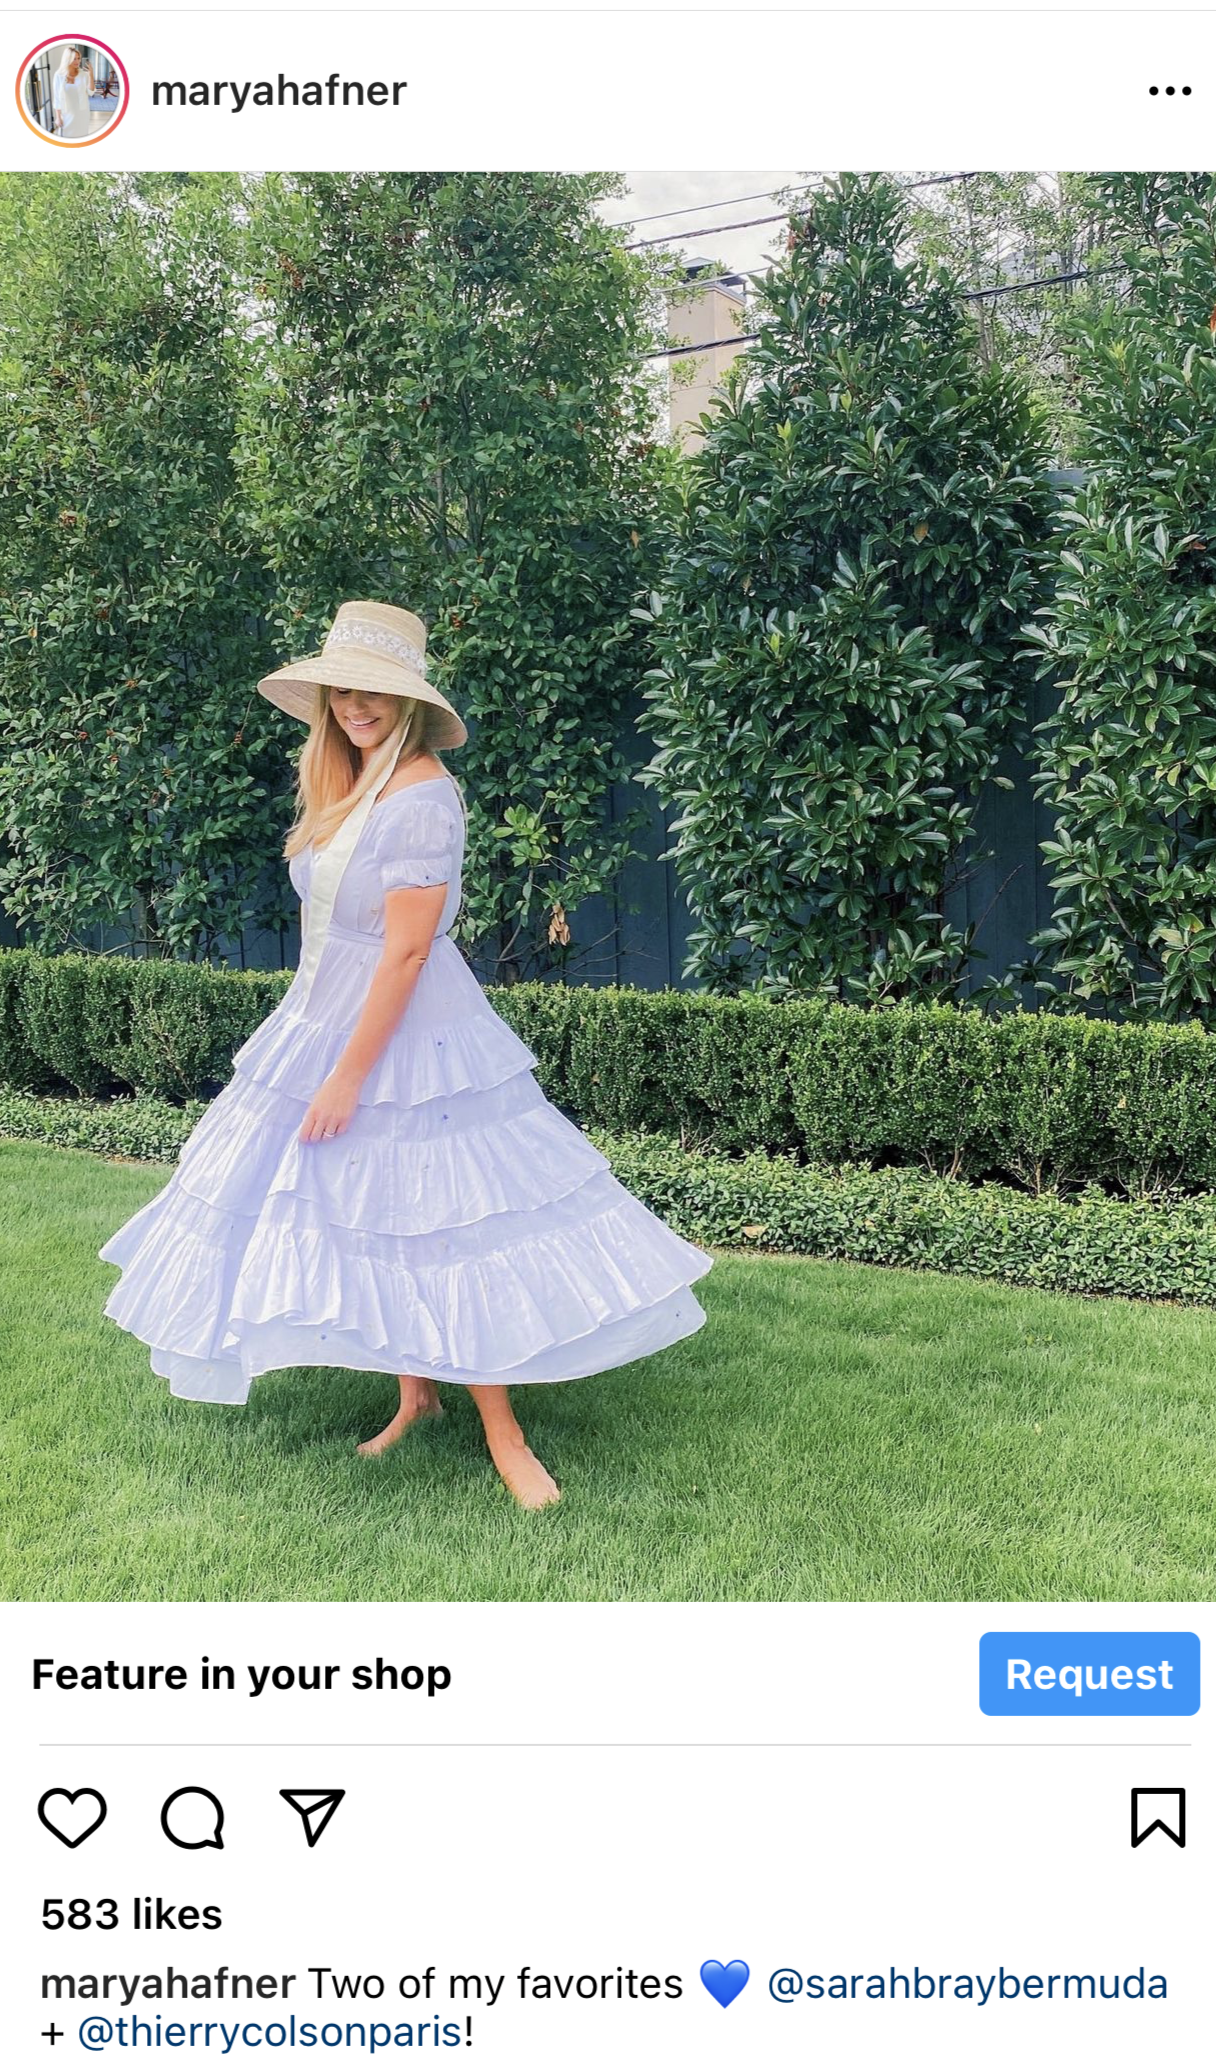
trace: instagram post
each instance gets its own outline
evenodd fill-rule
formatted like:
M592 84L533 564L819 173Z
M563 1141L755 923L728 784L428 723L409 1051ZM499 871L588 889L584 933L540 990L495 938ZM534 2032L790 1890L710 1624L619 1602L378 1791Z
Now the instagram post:
M1216 505L1216 170L1204 172L1211 18L1103 14L541 9L14 13L0 183L0 1167L4 1711L12 1748L1 1915L15 1943L0 1982L14 2049L641 2051L1137 2050L1210 2039L1211 1779L1201 1669L1216 1586Z
M648 222L620 174L114 174L5 176L7 345L22 395L9 447L4 1045L18 1595L94 1599L1202 1599L1211 1593L1213 1528L1207 924L1208 464L1216 320L1208 270L1216 174L844 174L734 195ZM762 256L725 271L710 260L730 236Z

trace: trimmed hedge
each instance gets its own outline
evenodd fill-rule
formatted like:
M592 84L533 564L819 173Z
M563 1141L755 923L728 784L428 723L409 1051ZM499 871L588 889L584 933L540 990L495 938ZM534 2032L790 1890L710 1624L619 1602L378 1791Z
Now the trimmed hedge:
M1201 1026L1122 1024L1016 1012L993 1018L960 1007L902 1004L868 1011L829 1001L573 987L523 982L487 991L491 1002L537 1054L543 1089L576 1119L619 1133L647 1132L733 1152L794 1152L807 1163L916 1166L973 1180L1003 1179L1034 1192L1095 1184L1133 1194L1216 1190L1216 1038ZM208 1097L230 1077L232 1054L288 989L293 973L234 973L169 962L0 949L0 1082L44 1092L66 1084L87 1095L148 1090L178 1101Z
M0 1083L43 1089L65 1083L88 1095L143 1089L178 1101L207 1096L229 1080L233 1053L286 993L294 973L229 972L167 960L74 953L46 956L29 949L0 949Z
M757 1152L742 1158L689 1154L670 1142L648 1137L611 1137L591 1129L590 1138L609 1156L615 1173L678 1233L706 1246L736 1246L916 1269L1089 1295L1118 1296L1216 1307L1216 1195L1163 1202L1114 1198L1090 1186L1072 1200L1017 1192L999 1184L972 1185L913 1168L812 1168Z
M99 1100L43 1096L21 1089L0 1087L0 1137L80 1149L107 1156L175 1165L181 1149L205 1109L199 1100L180 1107L150 1095Z
M748 1248L919 1269L1094 1295L1116 1295L1216 1307L1216 1196L1161 1202L1115 1199L1089 1188L1074 1200L1032 1196L995 1185L974 1186L917 1169L807 1168L761 1151L733 1157L718 1151L688 1151L667 1138L636 1134L619 1137L594 1127L586 1131L627 1187L684 1236L711 1249ZM56 1100L0 1089L0 1135L172 1164L203 1109L200 1103L180 1108L145 1098L133 1101Z

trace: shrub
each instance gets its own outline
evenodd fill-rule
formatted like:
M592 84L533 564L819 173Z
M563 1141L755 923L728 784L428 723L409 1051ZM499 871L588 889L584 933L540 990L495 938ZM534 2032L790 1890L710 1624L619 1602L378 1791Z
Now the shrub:
M1035 603L1038 556L1050 515L1046 439L1018 372L984 367L956 280L902 251L905 203L890 180L847 175L803 202L790 223L788 255L760 287L760 339L739 363L680 484L666 568L646 610L655 651L643 721L658 747L643 776L675 810L675 863L696 921L685 969L717 992L756 989L872 999L952 989L966 970L972 938L943 924L943 897L972 835L976 800L1020 716L1019 627Z
M228 1080L233 1053L286 992L293 973L228 973L203 965L68 952L48 957L29 949L0 949L0 1080L12 1087L40 1090L66 1082L85 1095L134 1088L178 1100L204 1097Z
M581 1113L619 1129L658 1126L689 1138L712 1139L726 1146L780 1146L790 1135L791 1107L784 1055L787 1028L770 1002L740 1004L704 997L691 1001L683 995L620 991L606 1004L575 1008L568 1076L569 1091Z
M1079 999L1169 1019L1209 1013L1216 1003L1216 728L1212 715L1216 676L1216 338L1212 323L1216 174L1115 174L1100 182L1106 231L1120 246L1127 277L1120 297L1092 305L1068 326L1079 415L1079 452L1091 482L1064 516L1067 529L1054 595L1034 636L1059 684L1059 704L1043 731L1037 789L1058 823L1044 845L1056 901L1053 924L1036 942L1046 952L1047 984Z
M655 278L669 268L604 224L599 208L622 193L619 178L595 173L295 173L247 180L245 257L259 308L244 381L238 457L255 533L278 582L276 613L293 655L318 646L335 596L363 591L404 602L429 622L428 659L471 728L454 770L468 786L471 846L458 932L508 980L588 957L598 931L589 901L611 889L643 815L607 822L608 792L629 774L621 746L624 711L649 658L630 608L652 577L655 494L662 467L646 353L657 344Z
M1090 1188L1073 1200L1032 1196L995 1185L971 1186L906 1167L883 1170L806 1168L759 1153L736 1159L691 1155L670 1143L591 1130L591 1139L610 1156L615 1173L677 1232L706 1246L735 1246L921 1269L1055 1290L1216 1305L1216 1199L1206 1196L1165 1205L1112 1198Z
M291 973L230 974L203 967L153 963L139 968L150 975L136 978L125 1075L132 1084L176 1098L196 1096L229 1078L233 1053L273 1007L291 982Z
M281 871L269 864L286 826L283 722L245 719L256 679L274 660L263 616L272 587L244 533L231 451L241 375L235 336L250 306L233 266L237 188L229 174L142 174L59 180L20 174L0 176L0 323L5 361L0 419L0 792L6 833L0 857L0 901L9 915L48 948L71 948L100 923L131 932L142 951L169 959L219 957L249 929L283 930L290 900ZM85 1090L92 1066L83 1027L64 1055Z
M53 1073L87 1095L103 1090L108 1081L108 1067L93 1054L91 1031L95 1016L93 997L97 985L93 975L96 960L80 953L51 957L28 951L16 1006L29 1046Z
M91 1100L54 1098L0 1086L0 1135L12 1140L39 1142L141 1161L175 1164L182 1147L205 1108L200 1101L177 1107L152 1095L139 1094L129 1099Z
M867 1010L830 1001L574 987L522 982L488 991L488 999L536 1054L541 1086L573 1119L618 1133L642 1132L735 1153L762 1150L821 1165L914 1166L963 1179L1001 1179L1035 1192L1096 1184L1131 1193L1216 1190L1216 1038L1197 1024L1122 1024L1019 1012L995 1018L957 1007L908 1002ZM154 1092L174 1101L208 1098L231 1077L232 1056L289 988L292 973L240 973L162 962L0 950L0 1083L38 1092L69 1084L81 1093Z
M63 1079L31 1038L31 1028L22 1004L23 995L34 959L34 952L26 950L0 949L0 1080L12 1087L44 1091Z

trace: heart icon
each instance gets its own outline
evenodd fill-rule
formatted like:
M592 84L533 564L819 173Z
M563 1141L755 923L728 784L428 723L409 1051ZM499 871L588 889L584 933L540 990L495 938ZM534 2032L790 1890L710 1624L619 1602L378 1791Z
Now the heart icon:
M107 1815L107 1806L104 1797L93 1788L82 1788L73 1793L61 1788L53 1788L43 1794L38 1804L38 1814L44 1826L69 1848L79 1847L101 1826Z
M716 1959L710 1959L702 1965L700 1971L701 1980L705 1987L723 2008L728 2007L744 1988L749 1980L749 1966L741 1960L736 1959L725 1965Z

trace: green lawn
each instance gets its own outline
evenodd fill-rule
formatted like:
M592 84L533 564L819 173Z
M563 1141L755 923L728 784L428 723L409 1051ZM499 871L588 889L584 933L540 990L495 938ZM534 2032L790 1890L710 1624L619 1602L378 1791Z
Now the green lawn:
M511 1505L484 1457L467 1395L449 1389L445 1420L424 1425L378 1465L361 1461L353 1445L387 1419L395 1387L369 1373L276 1371L257 1384L246 1410L176 1402L148 1369L146 1349L100 1315L117 1270L95 1258L103 1239L158 1188L167 1172L33 1144L0 1143L0 1331L4 1355L5 1529L0 1595L19 1599L453 1599L1172 1600L1216 1597L1216 1315L1053 1295L797 1258L724 1255L697 1289L710 1318L697 1337L632 1368L520 1395L520 1417L565 1491L557 1509L530 1517Z

